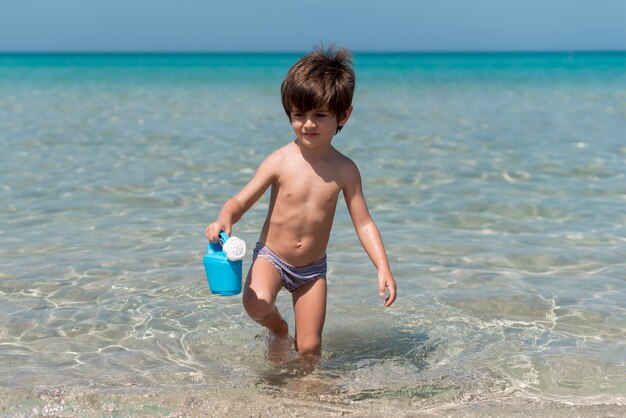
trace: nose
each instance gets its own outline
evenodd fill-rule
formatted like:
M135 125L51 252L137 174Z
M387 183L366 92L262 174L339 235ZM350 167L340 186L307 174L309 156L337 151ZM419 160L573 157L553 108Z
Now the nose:
M308 117L307 117L304 123L304 128L313 128L315 127L315 123L312 118Z

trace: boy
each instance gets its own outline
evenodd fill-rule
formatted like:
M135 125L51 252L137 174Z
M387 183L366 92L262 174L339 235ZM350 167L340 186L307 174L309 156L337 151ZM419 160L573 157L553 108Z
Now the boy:
M378 272L378 284L381 297L388 293L383 306L390 306L396 298L396 284L391 272L379 231L369 214L362 191L360 174L356 165L331 145L332 138L347 123L352 111L351 105L355 82L349 53L346 49L319 48L300 59L289 71L281 86L282 103L297 138L268 156L260 165L255 175L241 191L225 203L216 220L206 228L206 238L212 242L218 241L220 230L230 234L232 227L271 185L271 196L268 212L244 287L243 304L250 318L267 328L275 339L288 339L288 325L274 306L277 295L283 286L292 293L295 322L295 347L301 356L318 358L321 352L322 330L325 321L327 292L326 279L326 250L339 194L342 192L359 239Z

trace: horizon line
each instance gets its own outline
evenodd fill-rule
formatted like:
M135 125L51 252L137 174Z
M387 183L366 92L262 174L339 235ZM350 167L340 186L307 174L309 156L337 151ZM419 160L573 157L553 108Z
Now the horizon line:
M5 55L25 55L29 54L38 55L48 54L52 55L57 54L94 55L98 54L107 55L206 55L214 54L233 55L240 54L253 55L290 54L301 54L309 52L309 50L260 50L256 51L244 50L0 50L0 54ZM583 53L626 53L626 49L608 49L541 49L537 50L529 49L512 49L508 50L504 49L500 50L491 49L483 50L479 49L473 50L403 50L369 50L349 49L352 54L426 54L513 54L564 53L568 54Z

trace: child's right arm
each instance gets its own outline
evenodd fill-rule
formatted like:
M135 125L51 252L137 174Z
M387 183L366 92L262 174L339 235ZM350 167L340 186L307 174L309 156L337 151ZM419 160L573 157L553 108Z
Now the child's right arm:
M232 227L263 194L276 178L276 170L278 157L275 152L265 159L260 165L253 177L240 192L225 202L216 220L207 226L205 233L208 240L216 243L219 239L219 233L223 231L230 235Z

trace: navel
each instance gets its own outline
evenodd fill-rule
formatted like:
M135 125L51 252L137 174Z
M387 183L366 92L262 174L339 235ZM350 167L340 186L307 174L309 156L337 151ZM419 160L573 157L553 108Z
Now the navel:
M298 242L296 245L296 248L301 249L303 247L303 243L302 242Z

